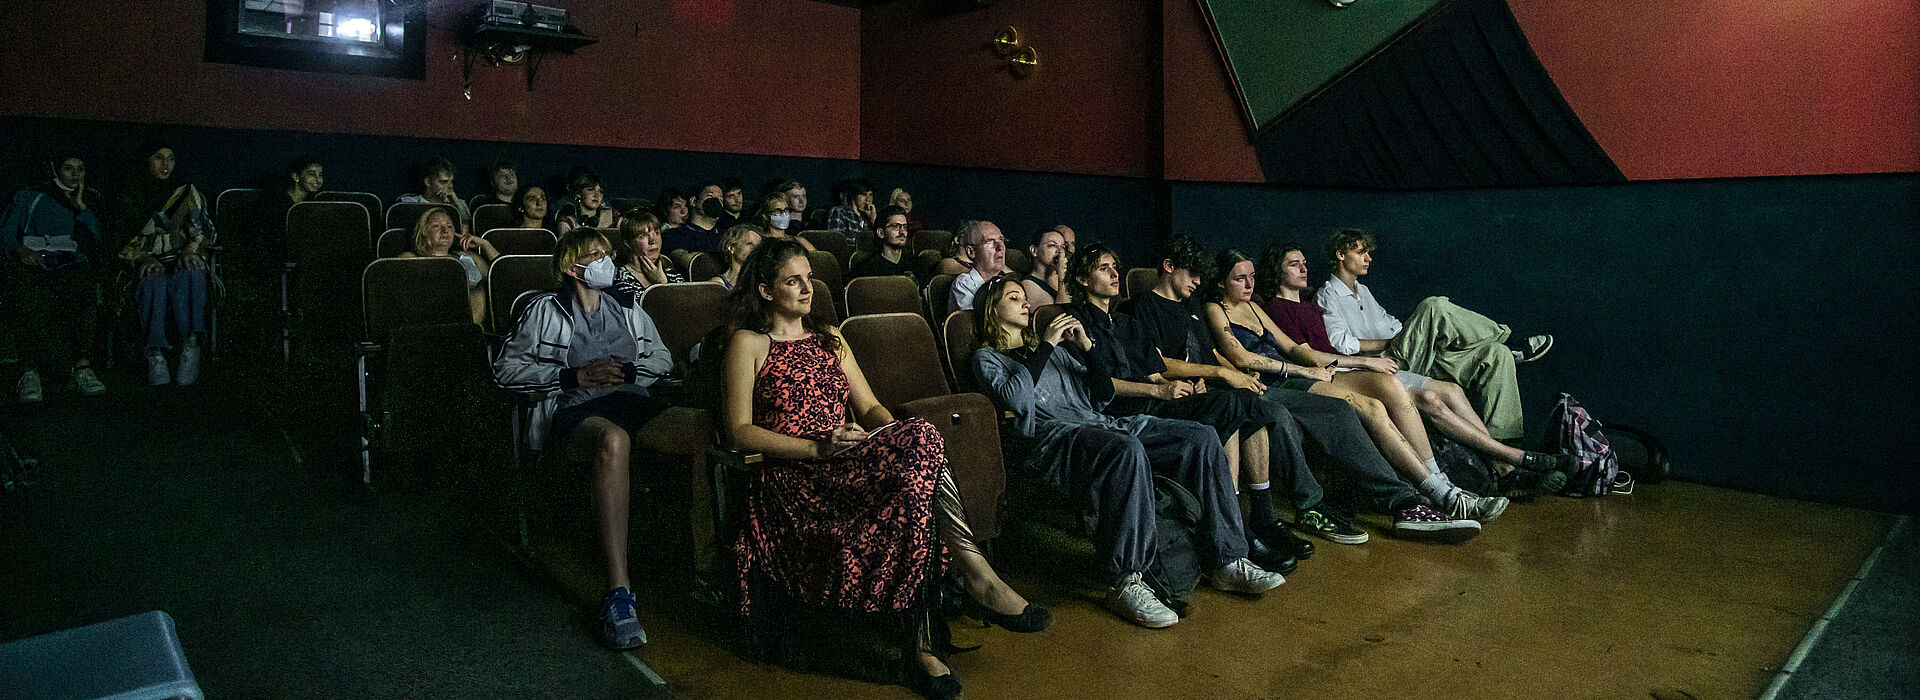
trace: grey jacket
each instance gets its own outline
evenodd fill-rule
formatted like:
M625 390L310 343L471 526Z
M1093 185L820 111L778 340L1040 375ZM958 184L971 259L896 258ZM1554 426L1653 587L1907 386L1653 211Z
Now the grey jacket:
M999 405L1015 414L1015 424L1022 435L1034 441L1028 465L1048 475L1050 483L1065 463L1074 432L1084 427L1103 428L1138 436L1154 419L1144 415L1117 417L1101 413L1086 382L1087 368L1064 349L1051 352L1037 382L1025 365L1004 353L983 347L973 354L972 370ZM1052 483L1057 488L1065 488L1063 483Z
M504 389L535 394L541 398L526 426L526 443L533 449L541 449L555 413L564 379L572 378L568 369L568 347L573 336L573 324L571 294L564 291L542 293L531 300L493 362L494 382ZM601 303L615 303L623 312L621 316L634 338L633 366L638 370L633 383L645 387L671 371L672 358L651 318L635 304L626 303L617 296L602 292Z

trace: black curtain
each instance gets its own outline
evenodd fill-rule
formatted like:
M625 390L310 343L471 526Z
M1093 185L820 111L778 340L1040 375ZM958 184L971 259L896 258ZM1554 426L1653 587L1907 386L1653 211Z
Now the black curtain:
M1256 149L1269 183L1412 189L1622 182L1624 177L1579 121L1535 56L1504 0L1450 0L1441 3L1378 51L1265 128L1256 138Z

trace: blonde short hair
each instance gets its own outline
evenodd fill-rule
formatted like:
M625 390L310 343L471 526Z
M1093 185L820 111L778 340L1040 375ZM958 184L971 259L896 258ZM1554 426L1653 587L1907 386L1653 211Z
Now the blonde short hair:
M603 234L597 229L583 227L573 229L559 238L552 259L552 271L556 282L565 278L564 273L590 252L590 245L596 241L611 251L612 246Z

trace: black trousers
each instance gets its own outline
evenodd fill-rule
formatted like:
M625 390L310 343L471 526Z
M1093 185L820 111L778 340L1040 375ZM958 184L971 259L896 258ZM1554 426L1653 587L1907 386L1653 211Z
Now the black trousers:
M1210 547L1212 566L1217 567L1246 556L1246 539L1237 501L1218 438L1210 427L1188 421L1155 419L1137 436L1102 427L1081 427L1071 433L1056 477L1073 495L1087 494L1096 517L1094 541L1113 576L1145 571L1154 562L1156 517L1152 475L1159 474L1174 480L1194 494L1201 506L1200 532Z
M1298 445L1302 433L1318 443L1331 462L1331 467L1350 476L1367 505L1386 513L1395 513L1423 502L1417 492L1403 480L1385 459L1360 421L1358 412L1343 400L1271 385L1261 398L1264 405L1286 411L1298 428L1291 439ZM1315 482L1313 503L1317 503L1323 495ZM1306 470L1304 454L1289 458L1299 460L1300 470Z
M52 271L21 265L15 260L0 260L0 291L6 295L5 303L0 303L0 312L13 330L23 367L44 372L64 372L76 361L90 358L93 353L98 321L98 281L91 263L80 264Z

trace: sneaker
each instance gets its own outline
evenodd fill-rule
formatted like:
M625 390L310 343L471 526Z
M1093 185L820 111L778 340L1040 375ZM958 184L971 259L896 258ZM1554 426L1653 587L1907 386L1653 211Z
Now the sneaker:
M177 370L175 374L175 381L177 385L184 386L192 385L197 381L200 370L201 351L198 345L190 343L182 347L179 357Z
M1502 495L1513 500L1529 499L1539 495L1557 492L1563 488L1567 481L1567 474L1559 471L1536 471L1522 467L1496 477L1497 487Z
M106 388L89 365L73 369L73 383L83 397L93 397L102 395L106 392Z
M151 386L159 386L172 383L165 354L158 350L148 350L146 356L148 371L148 381Z
M1301 513L1297 527L1302 530L1340 544L1353 545L1363 544L1368 541L1369 535L1355 526L1346 516L1327 506L1320 505Z
M1111 590L1106 605L1123 619L1142 626L1155 629L1169 627L1178 622L1178 615L1165 605L1143 581L1141 573L1135 572L1129 574Z
M1285 580L1282 575L1265 571L1244 557L1235 560L1214 571L1208 578L1209 582L1214 588L1224 591L1255 595L1260 594L1284 584Z
M1446 513L1456 519L1468 519L1486 523L1494 520L1509 506L1509 499L1502 497L1486 497L1477 495L1462 489L1456 489L1444 506Z
M1526 337L1518 349L1513 350L1517 363L1524 363L1539 360L1552 349L1554 342L1553 336L1544 334Z
M636 601L632 593L625 587L619 587L610 592L602 602L600 613L602 625L602 640L608 646L618 651L636 648L646 643L646 633L637 618Z
M37 371L30 369L23 372L16 385L18 400L22 403L37 403L43 400L43 389L41 379Z
M1577 460L1573 455L1565 454L1552 454L1527 451L1519 468L1540 472L1558 472L1564 474L1569 474L1574 471L1578 464Z
M1477 536L1482 530L1481 524L1475 520L1451 518L1423 504L1404 509L1395 515L1393 525L1396 536L1409 539L1419 539L1446 542L1461 542Z

